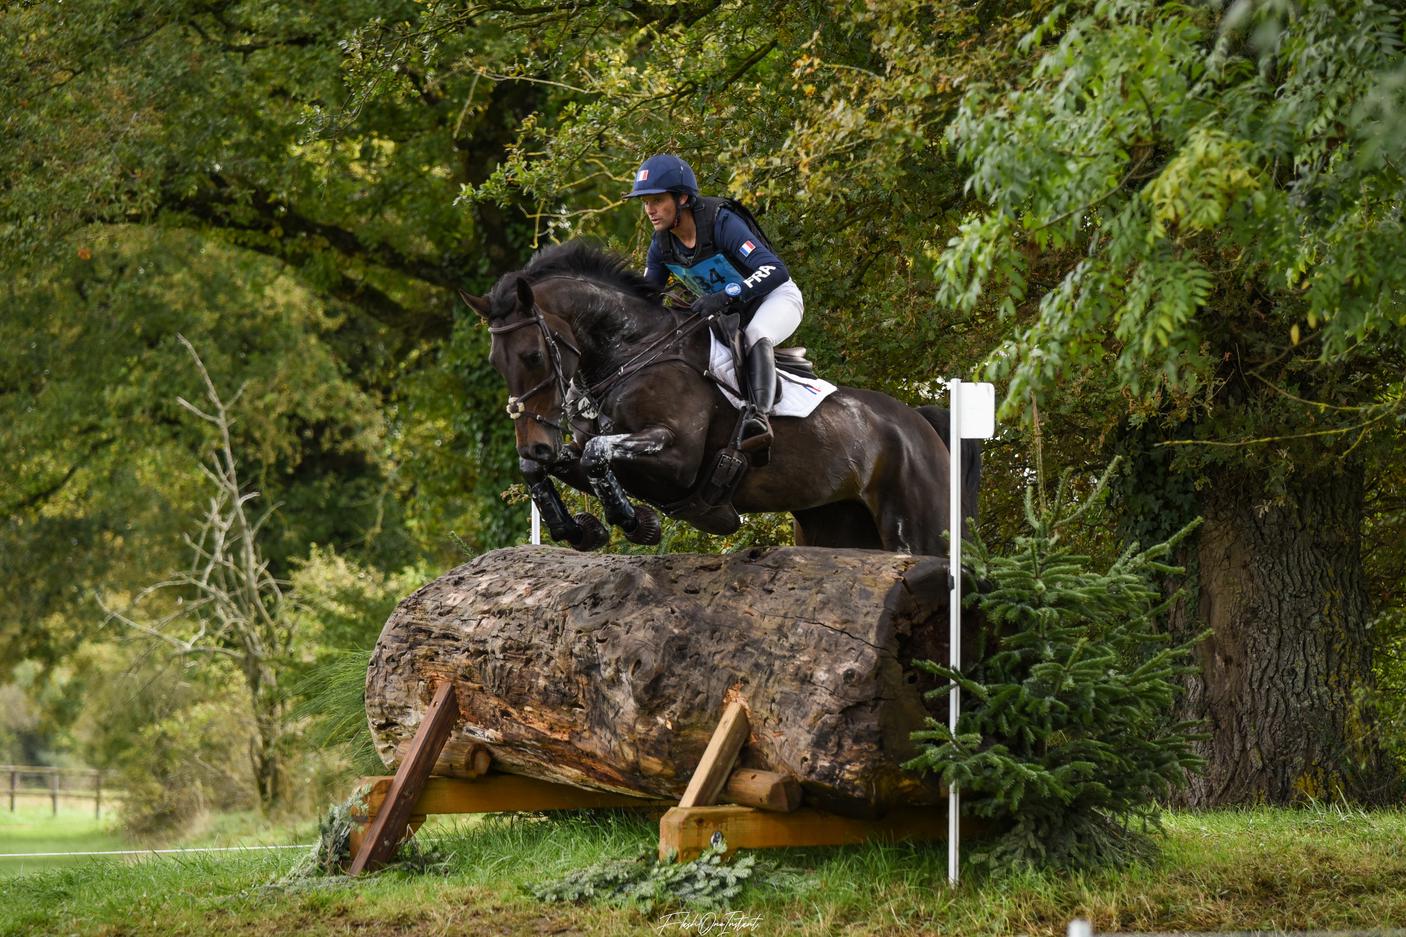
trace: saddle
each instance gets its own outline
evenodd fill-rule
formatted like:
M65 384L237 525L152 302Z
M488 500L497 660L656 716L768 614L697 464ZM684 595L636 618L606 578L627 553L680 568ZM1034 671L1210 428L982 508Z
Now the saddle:
M728 445L716 452L691 493L679 501L657 507L665 513L713 534L730 534L740 526L740 517L732 504L733 495L750 467L765 465L769 459L769 449L745 453L740 450L744 413L740 410ZM717 316L711 327L716 338L731 354L734 373L741 383L746 372L743 334L737 313ZM817 379L813 364L805 357L805 347L775 348L774 353L778 374L778 399L780 395L780 372L784 371L809 380ZM746 397L746 389L738 387L738 397Z
M746 374L744 339L739 316L735 314L717 316L712 325L713 334L731 353L736 375ZM818 379L813 363L805 357L807 349L802 346L774 348L774 356L778 372L784 371L809 380Z

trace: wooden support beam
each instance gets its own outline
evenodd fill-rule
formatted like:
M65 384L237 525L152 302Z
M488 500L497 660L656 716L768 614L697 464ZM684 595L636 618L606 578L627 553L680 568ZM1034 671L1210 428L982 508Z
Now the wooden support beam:
M679 804L683 809L714 804L735 764L738 755L750 732L750 726L745 708L740 701L735 700L727 705L719 722Z
M409 827L412 833L431 814L465 814L522 811L541 811L606 808L655 810L661 814L674 805L672 801L590 790L531 778L502 774L491 774L477 779L431 777L413 806ZM366 839L369 823L376 818L388 797L394 777L362 777L357 788L365 790L366 814L353 817L354 824L349 837L351 854L356 856Z
M800 806L802 795L800 785L794 777L788 774L751 769L737 769L729 776L721 794L721 799L729 803L777 812L787 813L795 810Z
M666 808L674 805L669 801L585 789L532 778L503 774L490 774L477 779L431 777L413 806L413 813L419 815L480 813L600 808ZM361 784L369 788L366 798L369 817L375 817L387 799L393 780L388 777L363 778Z
M693 860L706 849L715 833L721 833L730 852L745 848L802 847L854 844L876 839L928 841L946 840L947 814L945 807L893 809L877 820L863 820L838 816L806 807L785 814L763 811L741 806L706 806L691 808L673 807L660 821L659 859L666 860L672 853L680 862Z
M446 680L437 690L416 733L407 757L401 762L381 808L377 812L356 852L349 871L352 876L376 869L387 862L405 834L416 804L429 779L429 775L459 716L454 684Z

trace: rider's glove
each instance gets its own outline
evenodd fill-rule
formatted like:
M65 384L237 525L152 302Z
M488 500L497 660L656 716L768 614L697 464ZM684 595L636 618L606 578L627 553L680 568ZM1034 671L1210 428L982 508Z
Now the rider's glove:
M692 313L698 316L704 317L721 312L732 300L731 296L722 291L702 295L692 303L691 308Z

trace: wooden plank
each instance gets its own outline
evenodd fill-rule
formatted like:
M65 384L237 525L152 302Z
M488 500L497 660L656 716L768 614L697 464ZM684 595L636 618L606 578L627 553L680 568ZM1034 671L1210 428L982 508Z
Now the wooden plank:
M745 848L802 847L853 844L875 839L929 841L945 840L947 833L947 812L945 807L894 809L876 820L860 820L806 808L783 814L741 806L706 806L691 808L674 807L661 819L659 855L663 861L672 853L681 861L690 861L706 849L715 833L721 833L730 852Z
M721 793L721 799L729 803L778 812L792 812L800 806L802 795L800 785L794 777L788 774L751 769L736 769L729 777Z
M378 868L389 860L406 831L416 803L425 787L432 768L459 717L456 695L451 681L445 681L438 689L416 733L408 757L401 762L383 803L377 811L353 860L349 873L354 876Z
M674 805L671 801L585 789L527 777L494 773L475 779L431 777L413 806L414 814L452 814L602 808L666 808ZM370 786L366 798L369 816L376 816L387 798L394 779L387 777L362 778L360 784Z
M728 704L691 779L679 806L689 808L714 804L735 764L738 755L750 732L750 726L745 708L740 701L735 700Z

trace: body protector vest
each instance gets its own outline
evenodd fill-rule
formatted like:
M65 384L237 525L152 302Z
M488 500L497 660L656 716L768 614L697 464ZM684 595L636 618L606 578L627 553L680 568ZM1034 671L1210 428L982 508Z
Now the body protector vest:
M750 211L734 199L717 197L700 197L693 208L696 232L695 246L687 258L680 252L678 242L666 231L655 233L651 259L660 263L693 293L700 296L725 290L740 299L744 306L744 318L772 287L788 280L789 274L774 254L766 237ZM758 243L747 240L738 252L745 256L733 256L716 242L718 214L725 207L743 223Z

